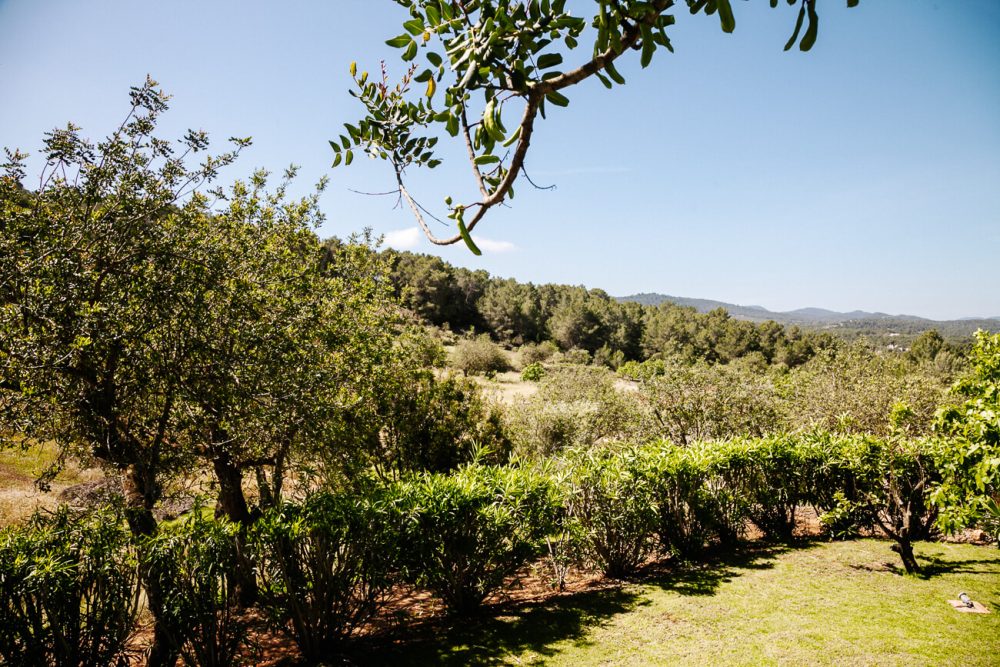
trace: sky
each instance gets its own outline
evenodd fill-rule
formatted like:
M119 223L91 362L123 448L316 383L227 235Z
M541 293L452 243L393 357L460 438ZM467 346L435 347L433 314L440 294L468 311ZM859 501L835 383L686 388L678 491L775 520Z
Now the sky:
M676 53L660 53L644 71L635 54L619 67L629 83L609 91L593 80L571 89L569 108L552 109L536 129L526 167L534 182L557 187L538 191L522 181L509 208L494 210L473 234L485 254L475 258L463 245L440 248L426 242L395 198L359 194L393 189L392 169L378 161L358 160L348 169L331 170L332 153L327 142L363 114L349 93L349 62L376 72L382 59L397 77L404 67L384 41L400 33L405 11L390 0L0 0L0 146L38 151L44 132L72 121L94 140L108 134L128 111L128 89L151 74L174 99L160 126L161 136L180 138L188 127L207 130L220 151L229 136L253 136L254 143L227 178L239 178L260 166L278 174L291 163L302 167L294 193L304 195L324 174L332 179L321 203L328 219L319 234L343 237L370 227L394 247L438 254L449 262L524 281L581 284L617 295L654 292L787 310L808 306L911 314L941 319L1000 316L1000 3L995 0L864 0L853 10L842 0L820 1L820 37L811 52L782 51L796 15L784 2L772 11L765 0L734 3L737 25L733 35L722 34L716 17L690 16L682 6L670 34ZM411 175L410 187L427 205L470 192L470 170L458 152L446 150L441 168ZM593 1L570 0L575 14L588 17ZM584 45L573 57L584 59L590 50Z

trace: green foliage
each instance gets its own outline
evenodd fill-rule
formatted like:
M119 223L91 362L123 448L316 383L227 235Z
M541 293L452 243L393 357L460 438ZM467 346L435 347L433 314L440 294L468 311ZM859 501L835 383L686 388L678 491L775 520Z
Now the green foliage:
M667 366L663 360L659 359L647 359L647 361L639 362L632 360L626 362L619 366L617 370L618 375L624 378L635 381L649 380L655 377L666 375L667 370Z
M651 437L662 437L681 443L688 443L700 440L732 438L742 435L759 437L772 432L784 430L785 425L776 389L768 376L748 371L732 365L685 365L676 363L665 366L662 373L655 374L639 387L638 398L648 414L648 431ZM652 370L659 371L655 365Z
M862 528L868 527L870 523L871 509L867 503L862 501L853 501L847 498L843 491L835 491L834 496L834 504L832 508L822 514L819 518L825 533L835 540L843 540L854 539L860 536Z
M578 525L584 557L601 569L608 577L620 578L632 575L654 550L654 536L658 523L658 506L655 490L643 460L633 448L614 453L600 451L587 453L573 462L568 505L570 519Z
M369 488L353 494L315 493L298 505L287 504L266 513L255 526L253 540L261 588L261 607L276 627L289 634L309 661L321 661L340 648L344 641L378 611L386 593L392 585L399 545L399 516L394 504L381 489Z
M941 527L948 532L980 522L989 528L1000 538L1000 442L1000 334L976 333L976 342L970 354L971 372L955 384L952 392L965 400L961 405L942 409L936 416L935 428L948 438L941 444L939 455L943 474L942 482L933 490L932 499L941 510Z
M528 468L488 466L474 464L462 468L449 476L426 474L400 483L397 487L398 501L404 514L403 563L408 579L435 592L453 613L474 613L489 595L500 588L508 577L541 553L545 538L554 531L562 504L556 488L549 476Z
M498 345L491 341L488 335L483 334L471 339L464 339L458 343L452 355L451 365L467 375L485 375L490 376L510 370L510 363L506 355Z
M471 380L453 376L437 377L428 371L415 371L391 397L384 406L383 422L379 435L381 451L373 461L375 468L385 476L396 476L409 471L446 472L472 460L478 452L503 461L509 452L510 445L502 428L500 417L485 401L478 386Z
M108 665L124 659L128 641L134 631L139 602L138 560L134 544L120 514L110 509L80 514L63 508L50 517L37 515L23 526L9 528L0 533L0 634L0 657L7 665Z
M538 344L527 344L521 347L519 351L521 363L526 366L536 363L540 364L548 361L558 352L558 348L550 341L545 341Z
M528 382L539 382L545 375L545 369L540 362L533 362L524 367L521 374L521 380Z
M428 322L438 326L447 324L454 330L465 330L472 327L481 328L486 311L479 306L485 299L484 291L488 291L487 283L488 275L485 271L473 271L448 264L436 256L416 254L408 252L387 251L388 261L391 267L390 277L394 291L401 304Z
M661 551L686 559L696 556L711 541L725 532L720 525L720 505L716 503L716 496L710 488L719 486L710 484L712 476L710 452L707 448L677 446L667 441L649 443L639 451L657 506L658 516L656 530Z
M847 433L865 433L886 436L894 431L889 417L897 404L906 404L910 413L908 420L911 435L926 435L930 430L935 411L945 398L946 384L941 376L924 368L914 368L903 359L874 352L861 345L856 344L824 352L788 374L778 385L790 422L788 427L804 430L817 429Z
M181 522L163 528L143 545L143 560L164 592L163 622L185 665L192 667L223 666L241 664L240 651L248 642L247 627L239 615L234 594L240 565L237 538L239 527L225 519L211 520L200 506L196 506L193 512Z
M0 178L0 360L0 387L10 391L0 406L0 418L7 427L0 434L0 440L22 436L29 441L54 441L67 453L90 457L125 470L132 526L142 533L152 533L151 507L159 497L162 471L181 464L176 397L190 351L191 319L187 316L196 284L210 262L205 241L209 201L205 188L249 141L237 139L233 150L191 167L190 162L208 146L205 134L191 132L179 142L169 142L153 135L168 98L151 79L131 91L132 108L125 122L111 136L94 145L72 124L46 135L43 152L46 160L36 191L23 190L24 155L16 152Z
M630 435L637 422L630 403L615 387L615 376L604 368L570 365L548 368L535 394L517 401L507 408L505 424L516 454L530 458L543 458L570 448L590 448L602 442L625 439Z
M447 353L440 339L429 332L423 327L413 326L406 329L396 340L396 344L403 348L401 356L412 361L414 365L420 368L442 368L446 365Z

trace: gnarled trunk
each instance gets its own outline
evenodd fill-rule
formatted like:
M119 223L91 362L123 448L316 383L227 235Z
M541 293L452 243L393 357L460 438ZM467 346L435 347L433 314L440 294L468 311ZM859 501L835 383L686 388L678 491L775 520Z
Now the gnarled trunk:
M246 532L252 522L248 504L242 487L243 475L241 470L226 453L218 453L212 460L214 470L219 487L217 515L224 515L230 520L239 525L240 529L237 535L238 567L235 578L236 598L241 606L249 607L257 601L258 589L253 567L248 555Z
M132 534L138 538L153 537L157 531L157 525L152 509L159 495L159 491L155 476L149 468L141 464L132 464L126 468L122 483L126 506L126 518ZM143 567L141 573L143 584L146 591L149 608L154 620L153 632L154 636L147 660L148 667L173 667L176 663L178 652L170 638L162 618L163 614L164 596L157 574Z

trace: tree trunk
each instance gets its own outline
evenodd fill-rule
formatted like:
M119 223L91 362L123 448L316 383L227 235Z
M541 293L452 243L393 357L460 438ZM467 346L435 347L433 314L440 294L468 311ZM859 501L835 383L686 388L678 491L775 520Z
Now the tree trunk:
M237 571L235 575L236 598L242 607L249 607L257 601L258 590L252 564L247 555L246 531L252 522L248 504L242 486L243 477L242 471L227 454L222 453L213 457L213 466L219 486L219 491L217 513L225 516L240 527L237 537Z
M157 483L148 468L140 464L132 464L127 467L123 479L123 492L126 503L126 518L132 534L138 538L146 538L154 536L157 531L157 524L152 510L158 495ZM163 618L164 594L156 574L143 567L141 573L150 611L154 620L153 632L154 636L147 660L147 667L173 667L176 663L178 653L169 637Z
M905 571L909 574L917 574L921 571L917 562L913 551L912 542L907 538L897 538L897 543L892 545L891 549L900 555Z

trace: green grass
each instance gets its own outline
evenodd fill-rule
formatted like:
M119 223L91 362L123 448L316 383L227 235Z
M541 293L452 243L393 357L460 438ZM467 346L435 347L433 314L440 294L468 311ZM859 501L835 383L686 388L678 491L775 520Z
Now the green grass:
M861 540L842 543L811 543L797 548L751 545L741 552L702 566L650 574L640 583L557 598L537 605L497 611L500 615L474 624L464 620L449 630L424 630L421 636L405 638L360 652L354 659L361 664L452 664L653 665L937 665L1000 665L1000 551L993 547L930 543L918 545L917 553L926 573L921 577L902 575L887 541ZM963 590L992 609L989 615L956 613L945 601L956 598Z

